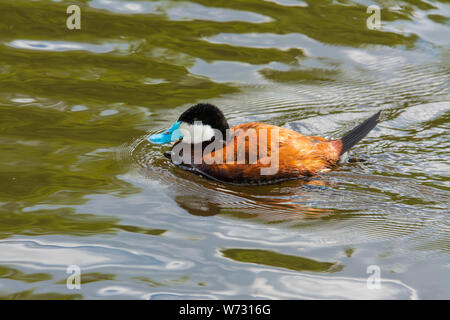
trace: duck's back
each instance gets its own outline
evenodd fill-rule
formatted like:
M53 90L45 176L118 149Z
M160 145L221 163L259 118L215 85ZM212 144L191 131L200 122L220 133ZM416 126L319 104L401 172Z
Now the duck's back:
M246 123L231 128L232 138L220 148L205 152L201 164L195 166L198 171L220 181L236 183L261 183L313 175L328 171L338 162L343 143L339 140L330 141L323 138L306 136L292 130L267 124L257 123Z

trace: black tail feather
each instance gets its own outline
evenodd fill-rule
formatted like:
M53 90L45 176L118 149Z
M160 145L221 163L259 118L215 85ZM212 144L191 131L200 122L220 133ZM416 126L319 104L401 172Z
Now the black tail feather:
M381 111L380 111L374 115L353 129L342 138L343 146L341 153L341 155L346 152L355 145L363 138L377 125L378 121Z

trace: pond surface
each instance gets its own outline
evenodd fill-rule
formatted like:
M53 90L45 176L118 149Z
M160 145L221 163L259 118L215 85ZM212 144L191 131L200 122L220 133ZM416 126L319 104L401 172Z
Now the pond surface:
M261 299L360 298L405 299L450 298L449 139L450 4L446 1L295 0L137 1L102 0L80 1L44 1L2 0L0 4L0 298L105 299ZM307 182L293 181L263 186L229 186L197 177L174 166L162 154L170 147L151 145L145 138L170 126L186 108L201 101L219 105L232 125L253 121L279 125L310 135L339 138L364 119L382 109L380 124L351 151L352 159L334 171ZM81 30L67 30L67 5L78 4L81 9ZM368 5L381 6L381 30L369 30L366 25ZM69 265L78 265L81 272L81 290L70 290L66 285ZM374 269L380 271L381 285L378 289L366 284Z

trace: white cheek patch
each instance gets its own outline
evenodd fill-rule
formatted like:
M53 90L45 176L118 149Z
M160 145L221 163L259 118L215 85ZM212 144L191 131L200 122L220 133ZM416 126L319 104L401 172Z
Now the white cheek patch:
M210 141L214 136L214 131L209 125L205 125L200 122L196 122L193 124L181 123L179 130L183 136L183 142L193 144L200 143L204 141Z

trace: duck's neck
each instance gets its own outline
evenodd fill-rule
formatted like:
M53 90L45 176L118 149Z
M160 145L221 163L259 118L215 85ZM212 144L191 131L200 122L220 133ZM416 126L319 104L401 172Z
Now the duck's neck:
M204 155L213 151L218 150L224 146L225 144L223 140L216 140L214 136L210 140L204 141L197 143L185 143L184 139L178 142L173 146L172 151L172 155L177 157L179 162L181 159L181 163L187 164L188 162L191 164L200 164L202 161ZM209 146L208 150L206 148Z

